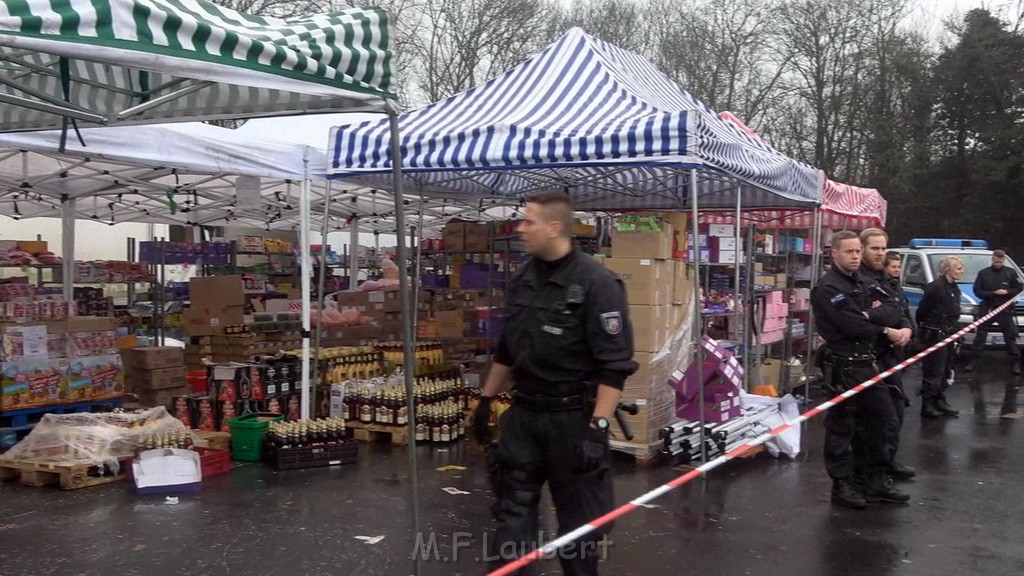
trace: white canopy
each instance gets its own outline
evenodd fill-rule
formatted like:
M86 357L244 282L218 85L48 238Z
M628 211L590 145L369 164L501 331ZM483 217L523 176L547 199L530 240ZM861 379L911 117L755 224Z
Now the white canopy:
M0 133L0 214L15 217L61 217L62 201L75 198L76 217L110 223L133 222L196 225L232 225L275 228L297 227L299 186L304 179L310 178L312 212L321 214L328 188L324 147L331 120L291 119L253 119L237 131L199 123L81 129L82 140L68 138L65 153L58 152L62 131ZM359 218L361 230L395 233L392 195L341 181L331 183L330 230L344 229L353 216ZM476 217L493 204L467 204L410 197L407 212L413 216L424 210L424 230L435 233L452 216ZM238 193L239 183L259 186L259 198ZM296 126L320 126L320 129L295 130Z

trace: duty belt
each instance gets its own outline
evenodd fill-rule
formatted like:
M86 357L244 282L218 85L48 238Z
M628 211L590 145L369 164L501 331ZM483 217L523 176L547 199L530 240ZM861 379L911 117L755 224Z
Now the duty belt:
M575 410L582 410L585 406L585 397L582 395L576 395L561 397L537 396L524 394L520 392L513 392L513 396L515 404L533 411L542 412L551 412Z
M849 366L870 365L876 361L876 356L873 352L865 351L858 352L842 351L832 347L828 347L829 358L832 362Z

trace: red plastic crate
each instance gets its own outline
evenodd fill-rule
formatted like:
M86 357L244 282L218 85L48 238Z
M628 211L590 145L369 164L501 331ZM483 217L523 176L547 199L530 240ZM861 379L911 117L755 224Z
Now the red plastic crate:
M200 454L201 469L203 478L214 476L229 471L231 462L231 454L229 450L212 448L196 447L191 448Z

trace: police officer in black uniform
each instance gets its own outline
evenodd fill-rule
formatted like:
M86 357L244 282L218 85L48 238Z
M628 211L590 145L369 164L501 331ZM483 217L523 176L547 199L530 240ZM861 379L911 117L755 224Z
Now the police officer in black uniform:
M869 320L884 327L910 329L913 336L913 324L906 301L900 289L894 287L885 268L887 253L888 235L880 228L868 228L859 233L863 251L861 266L858 270L870 287L869 292L871 304L868 313ZM916 472L912 467L896 462L895 457L898 450L905 410L910 405L902 381L902 372L897 372L883 381L890 394L896 419L890 423L894 427L887 432L887 445L890 457L889 475L894 479L907 480L915 476ZM885 335L876 337L876 355L880 370L888 370L903 361L905 347L893 345ZM862 446L855 442L854 450L863 450ZM856 470L855 474L859 474L862 470Z
M1017 271L1004 265L1006 253L998 249L993 251L991 266L979 271L973 286L974 293L981 301L977 313L978 317L983 316L1009 300L1014 299L1024 289ZM1020 351L1017 343L1018 331L1015 315L1014 306L1011 305L977 328L972 348L973 354L964 370L969 372L975 369L977 359L985 346L989 330L994 324L998 324L1003 336L1006 349L1011 358L1011 370L1014 375L1021 374Z
M922 345L929 347L959 330L958 322L960 314L961 291L958 283L964 272L964 263L958 257L947 257L939 263L940 277L925 286L922 299L916 313ZM960 412L950 406L945 396L945 390L950 380L953 362L952 345L946 345L925 357L922 362L922 402L921 415L925 418L933 418L945 415L957 416Z
M610 420L614 415L626 377L636 371L626 296L622 282L593 258L573 247L570 234L573 212L568 196L553 192L530 196L518 231L532 258L518 271L508 295L509 314L474 417L474 435L483 444L490 442L487 420L490 401L512 377L514 403L500 418L501 439L488 447L488 462L496 501L492 509L499 527L490 552L492 567L500 566L538 546L538 504L544 482L548 484L556 511L559 533L570 531L610 511L613 507L608 438ZM558 554L564 575L596 575L598 559L604 552L606 527L562 548Z
M861 240L855 232L841 231L833 235L831 242L832 270L824 275L812 291L811 303L819 332L826 342L822 359L826 390L838 393L849 389L878 373L876 338L883 334L893 344L904 345L909 341L911 329L895 329L872 322L869 317L873 287L858 272L862 251ZM829 475L833 480L832 501L838 505L854 508L864 508L867 502L906 503L910 496L895 489L889 476L890 460L887 445L887 435L893 428L896 417L889 391L884 386L874 385L828 410L825 419L824 461ZM867 475L863 495L850 480L856 466ZM856 434L862 449L862 455L855 454L851 446Z

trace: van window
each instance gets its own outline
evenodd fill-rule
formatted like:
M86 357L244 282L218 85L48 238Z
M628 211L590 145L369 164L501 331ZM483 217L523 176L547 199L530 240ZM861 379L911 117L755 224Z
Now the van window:
M907 286L924 287L928 282L926 273L923 266L923 261L919 255L912 254L908 254L905 261L902 269L903 279L903 284Z

